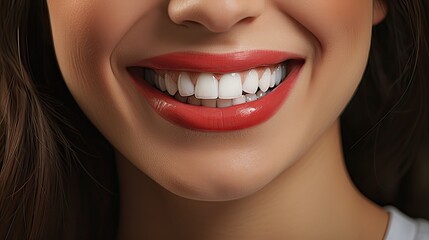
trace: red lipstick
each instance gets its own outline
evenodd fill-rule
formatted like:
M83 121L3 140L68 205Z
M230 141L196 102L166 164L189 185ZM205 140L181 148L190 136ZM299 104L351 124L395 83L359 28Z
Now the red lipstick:
M134 66L138 66L162 70L177 70L193 72L227 73L232 72L238 72L262 66L268 66L283 62L284 61L290 59L304 59L301 56L294 54L278 51L265 51L256 50L252 51L246 51L222 54L215 54L191 52L180 52L163 55L143 60Z
M213 108L201 106L196 106L182 103L170 96L163 93L144 80L133 75L134 81L138 89L148 102L155 112L165 119L173 123L185 128L203 131L227 131L244 129L252 127L260 124L271 118L279 109L288 96L298 77L305 59L296 55L283 52L269 51L251 51L247 52L242 52L223 54L189 53L174 53L160 56L142 61L133 66L176 71L222 73L237 72L263 66L270 66L287 60L296 59L299 64L293 64L294 66L286 77L285 81L264 97L255 101L229 107L225 108Z

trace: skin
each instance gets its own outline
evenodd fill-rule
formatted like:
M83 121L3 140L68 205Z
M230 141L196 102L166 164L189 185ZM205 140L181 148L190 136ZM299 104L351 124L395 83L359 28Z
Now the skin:
M122 1L82 0L78 1L48 0L55 49L60 67L67 85L80 106L91 120L116 149L121 193L120 239L382 239L388 219L387 214L362 196L352 184L345 169L340 141L339 116L354 92L362 76L368 56L372 26L383 20L386 12L383 3L375 3L371 0L220 0ZM133 84L125 68L140 60L170 52L191 51L222 53L250 50L255 49L290 51L305 56L306 61L293 92L275 116L259 126L235 132L200 132L182 128L165 121L154 112Z

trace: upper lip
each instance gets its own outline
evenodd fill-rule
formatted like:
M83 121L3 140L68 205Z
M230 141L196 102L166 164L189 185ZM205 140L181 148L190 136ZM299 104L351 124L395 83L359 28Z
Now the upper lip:
M142 60L135 64L134 67L142 67L163 70L185 71L196 72L227 73L244 71L246 70L263 66L269 66L293 59L304 59L303 57L293 53L269 50L253 50L251 51L244 51L218 54L198 52L175 52L154 57Z

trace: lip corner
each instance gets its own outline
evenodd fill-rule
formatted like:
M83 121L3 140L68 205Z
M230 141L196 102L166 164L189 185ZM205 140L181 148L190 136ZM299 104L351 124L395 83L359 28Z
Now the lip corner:
M269 94L263 98L250 102L225 108L213 108L191 105L182 103L171 97L166 95L143 80L139 80L130 75L139 92L143 95L154 111L166 120L184 128L201 131L232 131L245 129L259 125L272 117L280 108L283 103L287 98L294 85L301 71L303 64L290 73L286 80Z

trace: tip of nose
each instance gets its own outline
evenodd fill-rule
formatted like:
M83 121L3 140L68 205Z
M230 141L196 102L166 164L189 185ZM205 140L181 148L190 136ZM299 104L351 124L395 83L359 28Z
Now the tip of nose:
M203 1L187 5L182 2L180 3L173 1L171 1L168 7L169 17L175 24L182 25L188 27L201 26L212 32L219 33L226 32L239 23L243 23L250 22L261 14L262 6L255 4L250 4L250 2L226 2L222 4L222 0L217 0L214 4L209 4L205 1Z

